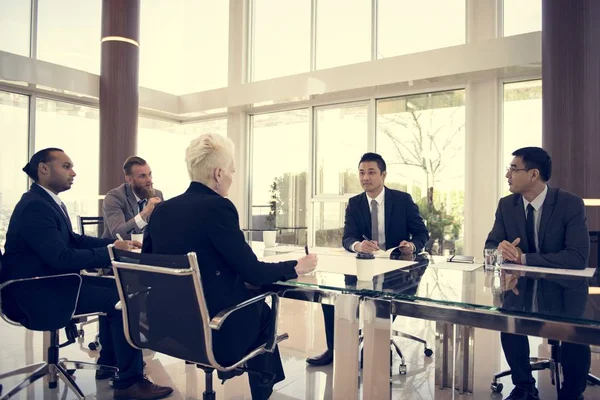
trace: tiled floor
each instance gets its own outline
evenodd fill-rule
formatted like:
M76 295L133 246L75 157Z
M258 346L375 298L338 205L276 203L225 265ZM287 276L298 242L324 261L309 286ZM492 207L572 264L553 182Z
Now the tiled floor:
M325 347L321 308L315 305L297 301L283 300L281 305L280 330L290 333L290 339L280 345L287 379L276 386L272 399L277 400L304 399L332 399L333 372L331 366L318 368L307 367L305 361L306 356L320 353ZM398 375L399 360L395 355L392 381L392 399L423 400L478 399L501 399L502 395L492 396L489 387L492 374L506 366L500 347L498 333L476 329L474 341L475 361L474 393L463 395L449 389L440 390L435 384L435 352L432 358L424 357L422 345L405 339L397 339L406 358L408 373L404 376ZM161 354L145 353L147 365L146 372L156 383L174 386L175 392L171 399L201 399L204 385L203 372L179 360ZM26 332L25 329L0 323L0 373L42 360L42 334ZM112 399L112 391L106 381L95 382L92 371L76 371L76 381L89 398ZM251 399L246 376L232 379L222 386L216 379L214 385L218 399ZM23 392L18 399L71 399L76 398L60 384L58 390L49 390L44 382L40 381ZM435 324L428 322L398 318L394 324L395 328L424 338L434 346ZM94 360L98 354L87 350L83 344L61 349L61 356L82 361ZM541 396L543 400L556 398L548 371L536 375ZM541 339L530 339L532 354L546 355L548 351ZM600 399L600 387L588 387L585 400ZM505 378L503 394L507 396L511 389L510 379ZM600 372L600 356L593 354L593 366ZM12 386L16 379L1 381L5 388ZM86 328L89 336L93 335L96 327L92 325Z

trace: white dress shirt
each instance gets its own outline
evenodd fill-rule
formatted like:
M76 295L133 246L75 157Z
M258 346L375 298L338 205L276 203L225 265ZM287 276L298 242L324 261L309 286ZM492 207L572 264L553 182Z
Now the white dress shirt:
M369 211L372 212L372 200L376 201L378 205L378 244L380 249L385 250L386 239L385 236L385 186L377 197L372 198L367 194L365 193L369 207ZM351 248L356 251L355 246L361 241L358 241L353 244Z
M140 230L144 228L148 223L142 218L140 214L141 210L139 208L139 202L143 200L139 198L135 192L134 193L134 197L135 195L136 202L138 205L138 212L136 216L135 215L135 220L137 225Z
M534 238L536 251L539 252L540 251L539 244L539 239L538 237L540 221L543 206L547 193L548 189L547 184L543 191L534 199L530 202L523 197L523 200L526 218L527 218L527 208L530 203L534 209L533 211L534 221ZM526 266L526 255L522 253L521 258L521 263Z
M40 185L36 183L36 184L48 193L61 209L63 212L64 215L64 210L62 210L62 207L61 207L63 203L59 196L41 185ZM66 215L67 218L70 218L68 217L70 216Z

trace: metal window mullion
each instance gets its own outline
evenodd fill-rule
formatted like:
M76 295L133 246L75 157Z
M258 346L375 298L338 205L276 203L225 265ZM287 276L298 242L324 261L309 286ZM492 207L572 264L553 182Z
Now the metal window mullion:
M310 41L310 70L311 72L316 70L316 61L317 31L317 0L311 0L311 21L310 36L311 34Z
M367 150L370 152L375 152L376 150L377 115L376 116L377 110L377 101L375 98L371 98L368 105L368 122L367 145Z
M31 8L30 17L30 58L37 59L37 49L38 15L38 0L31 0L30 4Z
M371 0L372 4L371 5L371 61L379 59L377 53L378 47L378 0Z
M252 215L253 209L252 205L253 187L253 181L252 177L253 173L253 148L254 138L253 121L253 117L246 115L246 129L248 133L247 139L246 150L246 169L247 194L247 205L248 203L247 212L248 220L247 227L251 230L253 227L253 220ZM252 238L252 233L249 233L249 238Z
M246 42L247 54L246 61L247 65L246 66L245 83L253 82L254 67L255 25L255 0L249 0L248 6L247 23L248 29Z
M314 221L313 204L316 193L316 165L317 159L316 148L316 116L315 107L309 107L309 160L308 181L309 189L307 192L307 202L306 206L308 210L307 215L308 238L307 238L309 246L314 246L316 241Z
M29 96L28 124L28 155L27 160L30 160L35 152L36 123L37 101L37 96L33 94ZM27 191L32 182L29 177L27 180L27 186L24 191Z

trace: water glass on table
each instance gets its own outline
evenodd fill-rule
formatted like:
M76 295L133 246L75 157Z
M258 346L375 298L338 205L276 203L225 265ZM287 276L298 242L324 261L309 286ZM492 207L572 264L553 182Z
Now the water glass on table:
M493 271L498 268L503 262L503 257L501 251L494 249L484 249L484 267L485 271Z

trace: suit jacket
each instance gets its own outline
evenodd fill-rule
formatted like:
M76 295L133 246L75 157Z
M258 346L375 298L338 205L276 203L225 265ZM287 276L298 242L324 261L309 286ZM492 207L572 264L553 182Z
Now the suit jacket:
M132 188L127 182L111 190L106 195L103 202L104 229L103 238L110 238L117 239L117 232L123 239L127 240L131 239L131 233L142 233L135 220L135 217L138 213L139 206ZM163 200L163 195L161 191L155 190L155 196Z
M575 269L583 269L588 266L590 241L584 204L580 197L566 191L549 187L542 209L542 214L540 218L538 233L539 252L526 254L526 261L528 265ZM522 196L518 194L512 194L500 200L496 213L494 225L485 243L485 248L496 248L503 240L514 241L518 236L521 240L518 246L524 251L528 248L526 229L526 218Z
M238 304L252 297L245 285L245 281L256 286L297 277L295 271L296 261L273 263L260 262L246 241L239 225L238 213L232 202L201 183L192 182L185 193L157 205L153 213L143 245L143 252L158 254L184 254L193 251L197 254L206 301L211 318L224 309ZM222 362L235 360L245 353L258 336L262 304L258 303L233 314L218 332L213 331L216 359Z
M24 194L12 213L6 237L5 254L2 259L1 281L39 276L48 276L74 272L78 273L82 269L107 267L111 263L106 246L114 240L100 239L74 233L69 227L66 216L51 196L37 184L33 184L28 192Z
M422 250L429 238L429 233L419 213L418 207L414 202L409 194L401 191L390 189L386 187L384 203L385 213L385 221L386 249L398 246L403 239L414 243L417 253ZM354 251L351 247L354 242L364 240L362 235L371 237L371 215L366 192L350 198L346 209L343 239L343 247L349 251Z

